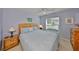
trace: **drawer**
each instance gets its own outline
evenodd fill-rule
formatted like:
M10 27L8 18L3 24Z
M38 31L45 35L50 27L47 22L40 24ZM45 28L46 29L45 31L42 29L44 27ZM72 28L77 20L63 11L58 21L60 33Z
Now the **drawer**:
M4 49L6 50L11 48L17 45L19 43L15 41L13 42L11 42L4 45Z
M10 44L11 41L9 40L4 41L5 44L4 45Z

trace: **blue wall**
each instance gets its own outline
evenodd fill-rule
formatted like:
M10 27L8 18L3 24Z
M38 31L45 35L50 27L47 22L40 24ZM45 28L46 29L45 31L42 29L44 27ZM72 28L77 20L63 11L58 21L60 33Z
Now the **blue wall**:
M60 39L61 37L66 39L70 39L70 31L72 27L73 29L74 25L74 24L78 23L79 25L79 9L68 9L66 10L54 13L47 15L45 15L40 17L40 22L44 27L45 29L45 22L46 18L59 17L60 19L60 28L59 33ZM67 17L73 17L75 21L74 22L73 24L65 24L65 18L69 18Z
M8 31L11 26L14 26L16 30L17 31L14 33L18 33L18 24L23 23L27 22L26 21L26 17L27 18L29 17L33 19L31 20L35 23L41 23L38 21L40 21L38 16L34 15L32 15L24 11L20 10L16 8L4 8L3 11L3 36L10 35L9 31ZM27 9L26 8L26 10L27 10Z

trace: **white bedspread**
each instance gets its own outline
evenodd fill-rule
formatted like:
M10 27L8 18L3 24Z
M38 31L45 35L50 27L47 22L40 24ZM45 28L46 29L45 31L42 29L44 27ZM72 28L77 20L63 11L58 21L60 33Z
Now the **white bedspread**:
M20 36L20 40L22 48L24 51L53 51L57 50L58 46L57 33L56 31L45 31L41 30L37 30L29 33L22 33Z

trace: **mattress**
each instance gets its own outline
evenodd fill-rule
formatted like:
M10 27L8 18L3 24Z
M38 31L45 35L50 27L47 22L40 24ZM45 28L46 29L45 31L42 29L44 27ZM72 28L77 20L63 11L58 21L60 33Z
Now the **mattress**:
M23 51L56 51L58 48L58 38L57 40L58 33L55 31L45 31L41 30L37 30L32 32L26 33L21 33L20 36L20 40Z

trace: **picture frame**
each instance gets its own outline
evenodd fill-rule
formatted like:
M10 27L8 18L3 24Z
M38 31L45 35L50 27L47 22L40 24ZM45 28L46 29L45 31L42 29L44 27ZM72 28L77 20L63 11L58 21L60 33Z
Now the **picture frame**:
M74 22L74 21L73 17L67 17L69 18L65 18L65 24L73 24Z
M31 23L32 22L32 18L27 18L27 22Z

